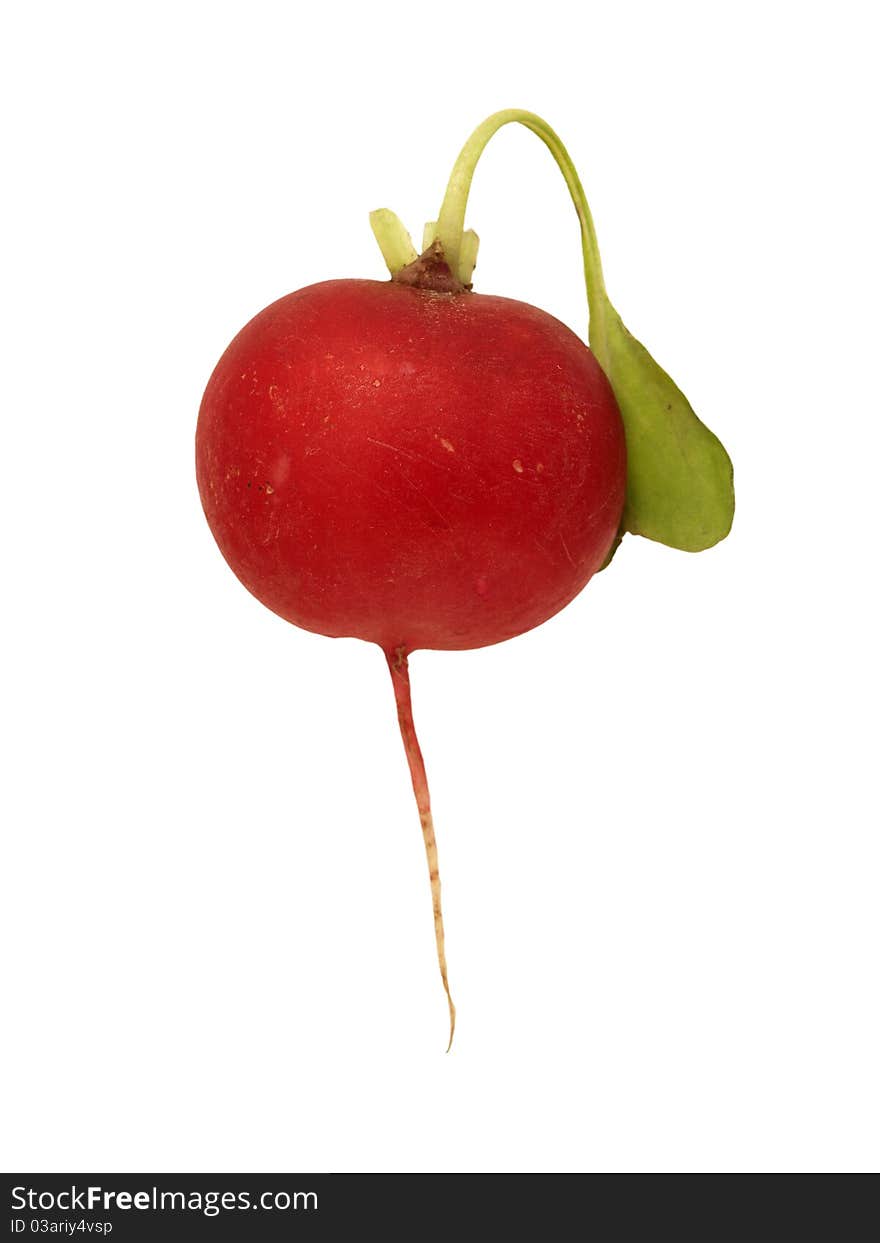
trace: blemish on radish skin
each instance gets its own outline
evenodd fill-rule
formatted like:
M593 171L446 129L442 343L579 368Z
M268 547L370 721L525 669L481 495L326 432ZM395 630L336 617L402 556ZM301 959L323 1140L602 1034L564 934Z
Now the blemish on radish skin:
M269 472L270 478L274 488L278 488L284 485L289 476L290 470L290 456L287 454L282 454L272 465Z
M446 451L450 453L454 453L455 451L454 445L448 440L443 437L439 438L439 442Z
M519 459L515 459L512 464L514 471L519 474L522 474L524 469L522 463Z

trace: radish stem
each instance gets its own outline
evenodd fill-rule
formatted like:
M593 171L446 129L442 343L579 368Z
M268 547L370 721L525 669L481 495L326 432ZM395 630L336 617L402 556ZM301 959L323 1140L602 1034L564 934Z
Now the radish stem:
M604 367L607 361L607 349L604 345L606 316L608 304L595 228L585 194L574 164L560 138L550 126L537 115L520 109L509 109L495 113L478 126L464 145L453 168L434 231L434 236L440 243L447 262L453 271L458 273L463 261L466 270L470 256L463 253L463 240L465 213L472 180L476 166L487 144L498 130L508 123L520 123L538 136L549 149L566 182L579 220L582 242L583 260L591 329L591 346ZM465 281L470 281L470 274L459 277Z
M418 256L409 234L396 214L388 209L379 209L370 213L370 224L389 271L393 275L401 268L413 262Z
M385 653L393 683L399 724L409 767L412 784L420 817L431 888L437 956L442 980L448 1003L450 1022L448 1053L453 1041L456 1013L448 982L437 848L430 805L430 799L424 763L414 726L406 649L400 646Z

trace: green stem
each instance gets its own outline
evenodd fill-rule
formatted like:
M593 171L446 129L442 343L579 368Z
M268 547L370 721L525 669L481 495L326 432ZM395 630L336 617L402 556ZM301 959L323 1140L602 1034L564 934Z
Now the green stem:
M582 242L584 270L591 324L591 343L595 338L594 350L602 363L605 318L608 304L595 229L585 194L573 162L561 140L552 128L535 114L517 109L509 109L495 113L478 126L463 147L453 168L436 226L436 237L441 243L446 260L453 272L459 272L466 207L475 168L488 142L500 128L509 123L519 122L540 138L549 149L566 182L579 220Z
M370 213L370 224L389 271L393 275L399 270L412 262L418 257L409 234L396 214L388 209L379 209Z

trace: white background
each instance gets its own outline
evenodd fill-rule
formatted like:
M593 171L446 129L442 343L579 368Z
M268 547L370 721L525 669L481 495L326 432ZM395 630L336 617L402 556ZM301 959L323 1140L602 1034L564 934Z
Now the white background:
M876 1169L878 1090L876 711L877 225L874 65L867 4L560 4L162 4L23 4L6 9L2 73L5 142L3 343L4 718L2 1165L9 1170L319 1171L854 1170ZM433 790L459 1032L449 1057L422 845L383 659L375 648L296 632L249 597L222 562L202 517L193 475L193 432L202 388L225 343L258 308L293 288L334 276L384 277L366 213L389 205L416 234L435 214L457 149L484 115L513 105L541 112L568 143L592 202L611 295L624 317L728 446L737 468L738 516L729 541L696 557L628 537L612 567L551 624L494 650L413 657L415 708ZM587 334L576 222L559 173L534 136L509 127L492 144L477 173L468 221L483 237L476 288L532 301Z

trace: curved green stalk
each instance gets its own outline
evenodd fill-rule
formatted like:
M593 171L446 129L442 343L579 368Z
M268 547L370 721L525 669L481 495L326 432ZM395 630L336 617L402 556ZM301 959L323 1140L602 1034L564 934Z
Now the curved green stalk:
M453 168L435 228L435 238L441 242L446 260L452 270L467 284L471 274L462 275L459 267L462 256L462 244L466 206L476 166L487 144L499 129L510 123L520 123L538 136L549 149L566 182L578 217L582 239L583 261L591 325L599 329L604 319L605 284L594 224L584 191L573 162L560 138L550 126L534 113L518 109L508 109L497 112L485 120L471 135L462 149ZM602 351L593 347L602 364Z

